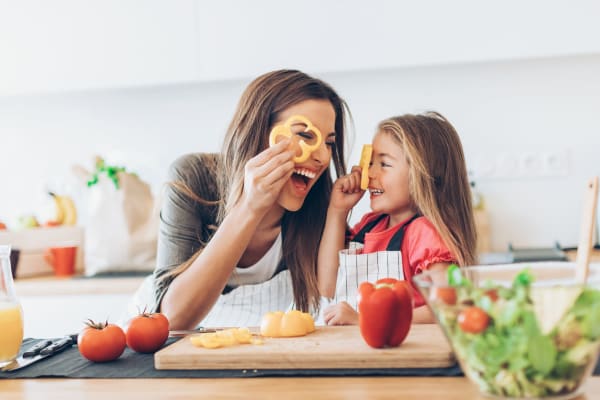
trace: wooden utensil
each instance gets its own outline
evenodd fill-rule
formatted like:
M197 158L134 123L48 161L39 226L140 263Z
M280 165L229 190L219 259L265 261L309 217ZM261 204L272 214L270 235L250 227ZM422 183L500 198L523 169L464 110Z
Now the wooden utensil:
M565 285L558 287L533 287L530 294L532 298L533 302L534 311L537 317L542 333L546 334L550 333L563 318L566 313L570 310L581 293L587 280L589 272L589 261L594 227L598 193L598 177L594 177L587 183L584 195L584 204L582 217L580 238L577 253L577 259L575 269L575 285Z
M580 240L578 246L576 264L576 281L582 284L586 283L589 273L589 262L592 245L593 234L596 218L595 216L597 207L598 189L599 180L597 176L589 181L586 189L581 227Z

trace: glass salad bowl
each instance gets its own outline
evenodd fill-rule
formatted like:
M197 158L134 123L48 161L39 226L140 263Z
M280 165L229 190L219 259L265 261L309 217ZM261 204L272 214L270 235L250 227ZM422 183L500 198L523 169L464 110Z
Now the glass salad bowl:
M464 373L486 396L504 398L521 398L568 399L577 396L596 365L600 347L600 264L591 264L589 276L585 285L575 283L575 264L567 262L540 262L459 268L453 265L446 271L428 271L414 277L414 281L434 313L453 349Z

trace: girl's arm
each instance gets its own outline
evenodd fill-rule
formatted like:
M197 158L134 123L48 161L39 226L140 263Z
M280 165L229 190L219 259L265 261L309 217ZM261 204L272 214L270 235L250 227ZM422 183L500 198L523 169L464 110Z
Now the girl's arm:
M435 317L429 306L423 305L413 310L413 323L435 323ZM431 275L433 280L433 285L443 285L447 284L446 278L446 274L437 273ZM429 271L445 271L452 263L436 263L431 265L426 269Z
M267 212L273 207L283 186L288 180L293 172L294 164L292 158L295 152L287 150L288 141L281 141L276 145L262 152L247 163L242 197L225 218L210 241L190 266L172 281L162 299L161 310L168 318L172 329L192 329L206 316L220 295L230 276L252 239L258 226Z
M361 167L354 166L350 174L337 179L333 187L330 202L327 213L326 221L319 248L317 274L319 291L322 296L329 298L333 297L335 292L339 262L338 254L345 246L347 219L349 212L360 199L365 192L360 189Z
M321 296L329 298L333 297L335 293L339 261L338 254L345 246L346 222L349 211L339 210L329 207L325 225L319 248L317 274L319 291Z

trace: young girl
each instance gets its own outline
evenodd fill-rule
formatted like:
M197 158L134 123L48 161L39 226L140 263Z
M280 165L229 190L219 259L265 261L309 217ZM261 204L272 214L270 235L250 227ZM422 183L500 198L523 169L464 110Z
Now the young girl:
M361 167L353 167L350 174L340 178L335 182L327 214L327 218L318 258L318 279L321 296L339 301L323 309L323 321L330 325L357 324L359 315L355 312L357 285L364 281L389 275L411 281L412 276L428 269L445 269L453 262L463 266L475 263L476 235L472 211L470 190L461 142L453 126L440 114L432 112L419 115L405 115L387 119L380 123L372 144L373 153L368 173L371 211L348 233L346 223L349 212L365 192L360 189ZM343 260L348 251L339 253L346 247L346 240L364 243L364 248L357 253L365 254L383 251L395 252L399 260L398 271L372 271L358 271L357 278L350 282L347 277L349 273ZM415 304L413 322L433 322L432 315L413 285ZM342 263L338 262L338 252Z
M329 85L299 71L281 70L264 74L253 81L243 93L226 135L221 154L191 154L182 157L171 166L171 184L167 189L161 212L156 269L153 278L152 309L166 313L172 329L191 329L201 322L205 326L258 326L263 313L294 305L303 312L318 308L320 298L316 278L318 248L333 182L330 165L339 176L345 172L344 157L344 126L347 109L345 103ZM273 127L283 124L296 116L302 116L301 121L290 126L290 138L269 146L269 136ZM313 130L318 130L323 140L312 146L308 158L297 157L297 148L292 144L311 139L308 121Z

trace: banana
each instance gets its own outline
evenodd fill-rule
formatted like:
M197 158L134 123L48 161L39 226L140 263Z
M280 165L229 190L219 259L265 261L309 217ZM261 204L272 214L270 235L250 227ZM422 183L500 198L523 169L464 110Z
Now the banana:
M65 225L75 225L77 221L77 213L75 205L71 197L64 195L59 195L50 191L49 193L53 198L55 202L55 215L54 220L60 224Z

